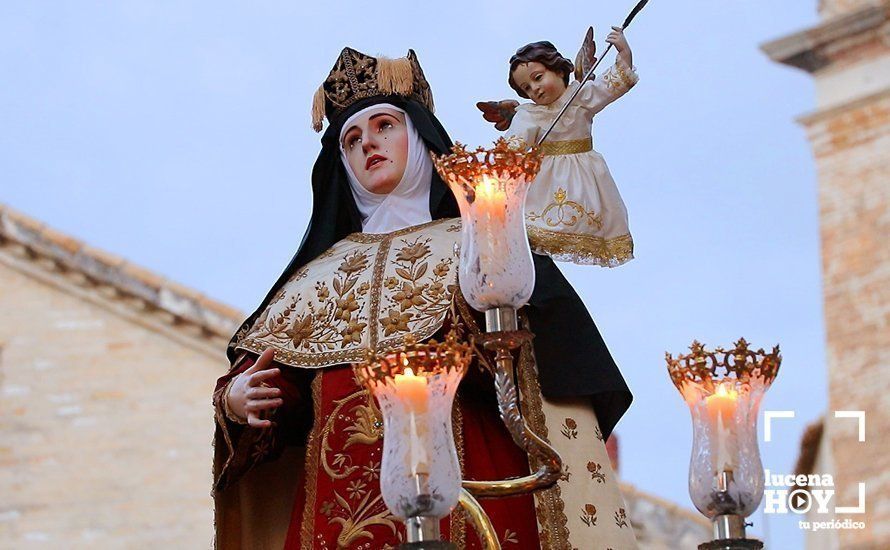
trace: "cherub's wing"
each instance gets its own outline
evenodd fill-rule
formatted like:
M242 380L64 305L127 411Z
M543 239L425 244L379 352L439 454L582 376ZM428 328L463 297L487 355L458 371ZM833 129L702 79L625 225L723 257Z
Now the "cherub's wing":
M496 101L479 102L475 105L483 112L483 118L487 121L495 123L495 128L501 132L509 128L518 106L519 102L515 100L502 100Z
M577 81L581 81L588 70L595 64L597 59L596 54L596 44L594 41L594 32L593 27L589 27L586 34L581 47L576 57L574 74Z

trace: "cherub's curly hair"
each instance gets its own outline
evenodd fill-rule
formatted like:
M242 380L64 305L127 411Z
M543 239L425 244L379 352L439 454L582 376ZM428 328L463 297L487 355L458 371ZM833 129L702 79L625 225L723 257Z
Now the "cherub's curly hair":
M563 75L564 84L568 85L569 75L574 71L574 65L570 60L562 56L550 41L538 41L526 45L518 49L510 59L510 67L508 79L509 84L522 98L529 99L528 95L518 86L513 78L513 73L518 65L530 62L538 62L542 64L548 69Z

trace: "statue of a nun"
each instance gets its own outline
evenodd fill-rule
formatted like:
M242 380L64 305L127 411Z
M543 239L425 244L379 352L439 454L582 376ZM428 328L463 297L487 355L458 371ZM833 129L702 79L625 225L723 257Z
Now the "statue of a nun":
M448 153L452 142L433 113L432 93L413 51L401 59L374 58L346 47L314 98L313 124L320 131L326 117L328 124L312 174L313 210L310 225L294 258L229 343L230 371L218 381L214 395L216 422L213 496L216 504L216 547L222 549L379 549L396 547L404 538L403 526L386 509L379 490L382 436L376 404L354 378L350 363L362 361L368 348L380 354L403 346L406 334L423 342L457 323L478 331L478 321L459 294L455 248L461 236L457 202L434 170L428 153ZM533 346L520 351L517 372L524 414L531 428L548 439L565 460L565 471L557 486L537 494L481 501L505 549L637 548L604 443L631 402L632 396L585 306L549 257L535 255L536 285L529 304L520 311L521 319L536 336ZM455 437L464 479L490 480L526 475L534 467L525 451L515 445L498 415L493 382L487 371L471 366L460 387L453 412ZM479 538L459 507L441 525L443 537L461 548L480 548ZM267 231L274 220L261 222Z

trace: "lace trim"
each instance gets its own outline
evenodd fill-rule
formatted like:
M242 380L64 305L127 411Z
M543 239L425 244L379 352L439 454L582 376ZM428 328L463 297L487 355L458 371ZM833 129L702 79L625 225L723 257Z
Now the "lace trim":
M230 409L228 402L228 398L232 385L238 377L236 374L226 385L222 393L220 401L220 407L226 418L232 422L237 424L244 425L248 425L248 419L240 417Z
M633 259L633 241L631 235L627 234L609 239L587 235L566 233L548 230L533 226L526 226L533 251L540 254L546 254L558 261L566 261L584 265L598 265L604 267L616 267Z

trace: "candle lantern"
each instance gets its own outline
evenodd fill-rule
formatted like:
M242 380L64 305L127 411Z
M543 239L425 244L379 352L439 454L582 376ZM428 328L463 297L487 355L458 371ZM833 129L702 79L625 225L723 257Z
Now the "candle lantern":
M749 349L749 344L742 337L730 351L718 347L712 353L696 340L690 348L691 353L674 358L666 353L668 369L672 381L690 408L693 426L693 445L689 473L689 493L696 508L714 524L714 540L699 546L699 550L763 548L760 541L745 538L745 519L755 511L763 496L764 479L757 439L757 419L761 400L777 374L781 361L778 345L769 353Z
M354 366L357 379L369 389L378 402L383 416L384 436L380 483L383 500L392 513L403 520L406 526L407 542L402 548L452 548L451 544L440 541L439 520L447 516L457 503L461 489L461 471L453 439L451 414L455 392L471 358L469 346L458 342L454 335L450 333L445 342L439 343L434 340L420 345L407 336L405 346L395 353L381 357L369 356L368 361Z
M517 310L528 302L534 288L535 271L525 226L525 200L528 188L540 169L542 157L537 147L529 147L523 140L499 138L492 148L469 150L459 143L454 146L451 154L439 157L432 155L436 169L455 195L461 212L462 228L459 275L460 290L469 305L486 315L486 334L476 337L476 342L495 353L494 376L500 414L515 443L539 460L540 466L533 474L508 480L488 481L464 481L464 487L476 497L502 497L525 493L549 487L555 484L562 472L562 458L547 442L528 428L520 412L513 365L512 351L531 341L532 333L519 327Z
M510 141L500 138L491 149L477 148L474 152L458 143L452 149L452 154L433 158L437 169L456 197L462 217L462 238L459 277L461 291L469 304L480 312L503 307L516 309L526 304L534 287L534 267L525 227L525 200L528 188L540 168L541 156L536 149L530 149L521 141Z

